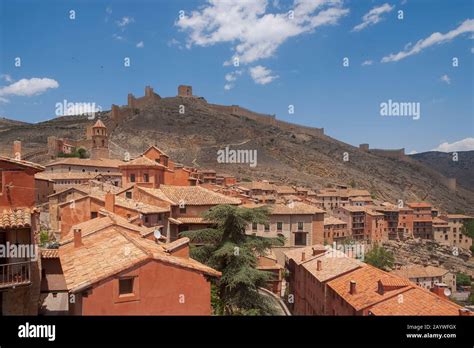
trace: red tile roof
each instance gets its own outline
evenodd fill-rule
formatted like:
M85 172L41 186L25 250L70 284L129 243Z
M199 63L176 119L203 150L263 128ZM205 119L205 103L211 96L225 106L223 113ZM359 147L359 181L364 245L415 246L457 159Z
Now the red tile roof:
M12 164L18 165L22 167L34 169L37 173L38 172L45 170L45 167L35 163L27 161L21 160L17 160L13 158L2 156L0 156L0 162L6 162Z
M155 191L160 191L165 197L175 205L181 204L179 203L183 201L185 205L215 205L226 204L237 205L242 202L238 199L234 198L218 193L212 191L199 186L180 186L162 185Z
M32 210L28 209L18 209L14 210L8 209L4 209L3 212L0 212L0 229L7 229L24 228L31 227L31 218Z
M443 299L437 295L419 287L413 287L396 296L374 305L369 310L371 315L407 315L416 316L425 315L430 316L459 315L460 306L448 300Z
M67 288L71 292L77 292L89 287L98 282L113 276L138 264L154 260L199 272L212 276L221 276L220 272L189 258L171 256L163 247L150 240L141 238L115 228L111 228L101 232L82 237L83 246L77 247L72 243L61 246L59 250L60 257Z
M365 266L349 273L341 276L329 282L328 286L333 290L355 309L357 311L364 309L375 304L409 289L410 287L410 283L402 279L395 289L382 292L379 291L379 281L386 282L382 284L396 285L389 282L392 278L399 278L369 265L365 265ZM356 293L351 295L349 291L351 281L356 281Z

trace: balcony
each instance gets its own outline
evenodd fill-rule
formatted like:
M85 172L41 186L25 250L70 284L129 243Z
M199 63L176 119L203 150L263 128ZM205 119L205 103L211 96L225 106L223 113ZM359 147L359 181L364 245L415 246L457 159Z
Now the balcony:
M31 270L30 261L23 261L25 262L9 263L0 265L0 289L10 288L13 287L25 285L29 285L31 282Z

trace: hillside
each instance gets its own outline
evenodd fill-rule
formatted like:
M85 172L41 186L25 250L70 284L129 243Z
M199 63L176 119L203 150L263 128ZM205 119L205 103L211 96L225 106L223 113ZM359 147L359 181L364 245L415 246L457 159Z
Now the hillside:
M122 158L127 150L133 156L138 154L151 144L155 144L166 152L175 160L184 164L211 168L234 175L243 180L256 179L267 179L308 186L317 189L332 183L351 184L358 188L368 189L377 199L395 201L428 200L443 209L451 211L460 210L474 214L474 192L460 186L456 192L450 191L442 182L442 176L430 167L408 157L404 160L388 158L365 152L323 134L308 134L304 127L296 127L290 130L263 123L224 111L216 111L203 99L180 97L160 99L130 115L111 131L110 148L115 157ZM23 140L25 152L44 148L49 134L61 137L81 138L91 121L83 116L63 117L33 125L28 124L14 126L3 132L0 141L0 152L9 152L12 141L18 139ZM247 164L217 164L217 151L226 146L236 150L241 149L257 150L258 165L253 169ZM99 115L109 127L113 128L108 112ZM179 105L185 105L185 114L179 114ZM349 161L343 162L344 151L349 154ZM472 163L467 166L472 168Z
M458 161L453 161L453 154L441 152L432 151L409 156L449 177L453 177L457 179L458 184L464 186L474 192L474 151L458 151Z

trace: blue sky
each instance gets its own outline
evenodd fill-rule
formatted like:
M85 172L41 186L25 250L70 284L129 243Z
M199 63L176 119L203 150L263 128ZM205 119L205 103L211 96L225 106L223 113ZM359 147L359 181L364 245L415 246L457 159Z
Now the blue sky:
M224 1L218 3L203 1L10 1L0 0L0 116L31 122L37 122L55 117L55 104L62 101L95 103L107 111L111 104L125 104L128 91L141 97L145 85L151 85L160 96L174 96L179 84L192 84L194 94L202 96L212 103L237 104L259 112L274 114L280 119L309 126L324 127L328 135L351 144L367 143L378 148L406 148L407 152L437 149L448 151L474 149L474 39L474 2L469 0L440 1L414 0L390 1L284 0ZM420 103L421 116L418 120L408 117L384 117L380 115L380 104L388 101ZM130 57L131 67L124 67L124 57ZM14 66L17 57L21 58L21 67ZM349 58L349 66L343 67L344 57ZM288 106L294 105L294 113L289 115ZM458 67L453 67L453 57L458 59ZM70 19L70 10L75 11L75 19ZM239 59L239 67L234 66L235 58ZM402 10L404 19L397 19Z

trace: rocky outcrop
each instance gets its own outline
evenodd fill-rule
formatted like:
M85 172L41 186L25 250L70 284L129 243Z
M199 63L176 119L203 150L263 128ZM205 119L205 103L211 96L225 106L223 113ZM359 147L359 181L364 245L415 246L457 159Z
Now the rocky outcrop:
M410 239L405 241L388 241L383 243L383 247L392 252L394 256L396 264L404 265L409 264L428 265L440 267L447 269L455 273L459 272L474 276L474 261L469 250L443 245L431 240L414 239Z

